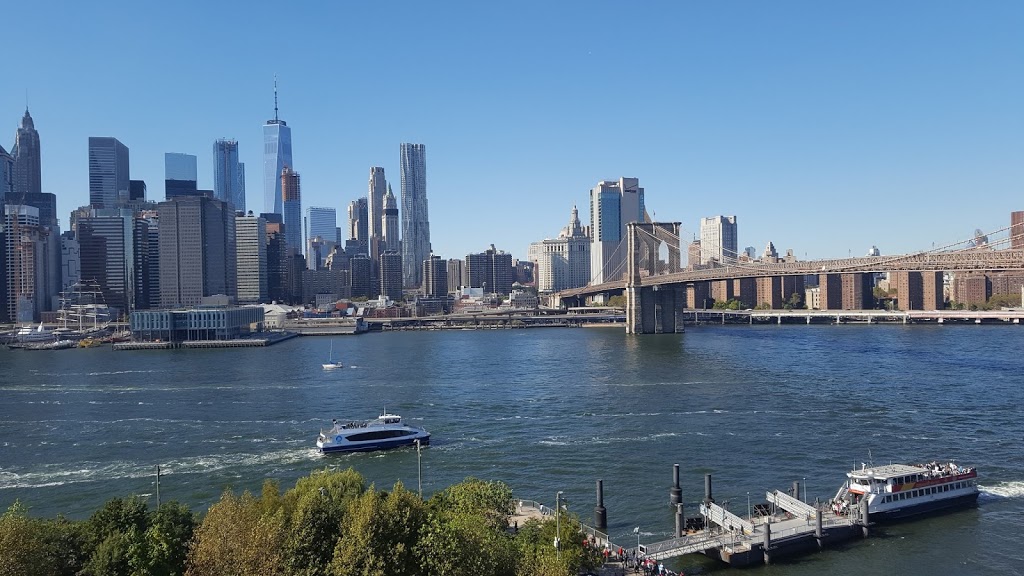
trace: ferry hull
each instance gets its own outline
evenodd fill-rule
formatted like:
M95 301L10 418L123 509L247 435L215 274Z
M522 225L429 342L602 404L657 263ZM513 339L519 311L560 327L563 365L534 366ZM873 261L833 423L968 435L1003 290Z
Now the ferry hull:
M926 502L912 506L884 512L871 513L870 517L872 521L881 523L894 522L930 515L935 515L976 506L979 494L976 492L971 494L966 494L958 497Z
M366 452L384 450L407 446L413 446L418 439L422 447L430 444L430 436L428 434L424 436L412 436L399 438L350 443L338 445L330 445L318 446L319 451L325 454L351 452Z

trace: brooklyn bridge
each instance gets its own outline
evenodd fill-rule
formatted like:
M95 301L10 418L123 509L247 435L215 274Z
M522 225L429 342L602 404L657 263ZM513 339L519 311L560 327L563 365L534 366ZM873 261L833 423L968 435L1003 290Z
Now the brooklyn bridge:
M944 308L944 272L973 274L1024 271L1024 249L999 248L1000 244L1009 242L1009 238L994 244L962 247L967 241L915 253L890 256L871 256L821 260L769 259L746 262L737 261L698 269L682 270L681 262L680 222L637 222L628 224L624 246L626 254L620 279L556 293L553 298L559 305L578 306L595 296L622 294L626 297L626 329L628 333L670 333L682 330L681 312L686 309L702 309L716 302L737 300L746 308L782 309L795 293L803 297L806 277L817 277L821 310L855 310L872 308L874 274L889 273L890 286L895 286L897 307L902 310L935 310Z

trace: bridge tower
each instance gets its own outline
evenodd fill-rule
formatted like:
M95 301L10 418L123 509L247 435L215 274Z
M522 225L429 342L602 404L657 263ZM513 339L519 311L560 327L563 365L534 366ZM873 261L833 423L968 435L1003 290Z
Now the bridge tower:
M685 304L685 287L681 284L658 285L652 283L654 277L660 273L658 257L662 243L666 245L668 252L665 273L680 272L681 250L679 235L681 223L634 222L627 224L627 273L625 293L626 297L626 332L631 334L672 333L683 331L682 310Z

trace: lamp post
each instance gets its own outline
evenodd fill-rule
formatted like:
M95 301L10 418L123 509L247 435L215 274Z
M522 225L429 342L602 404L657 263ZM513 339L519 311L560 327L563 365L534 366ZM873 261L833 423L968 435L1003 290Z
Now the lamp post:
M560 559L560 500L563 493L561 490L556 493L556 506L555 510L556 514L556 536L554 544L556 551L556 558Z
M634 531L637 536L637 547L636 551L637 555L637 558L639 558L641 554L640 545L640 528L638 525L634 530Z
M751 513L750 500L750 492L747 492L747 503L748 521L751 521L752 517Z
M807 493L806 480L806 476L802 479L804 495L803 499L804 503L807 503Z
M414 442L416 446L417 457L418 479L418 493L421 500L422 500L422 479L421 456L421 450L420 452L421 444L420 439L415 439Z

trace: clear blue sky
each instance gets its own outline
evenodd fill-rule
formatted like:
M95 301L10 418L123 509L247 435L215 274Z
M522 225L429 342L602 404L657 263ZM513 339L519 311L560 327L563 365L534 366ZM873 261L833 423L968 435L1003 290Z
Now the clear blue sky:
M217 137L237 138L245 164L249 207L262 210L262 124L272 116L272 75L279 75L281 116L293 129L294 163L303 180L303 204L335 206L343 227L348 202L366 193L369 166L381 165L399 196L399 142L426 143L431 238L435 253L454 258L494 245L523 258L530 242L557 235L575 203L588 224L588 190L603 178L638 177L657 220L681 220L686 235L696 233L700 216L737 214L740 246L793 248L800 258L857 255L876 245L886 254L929 248L1008 225L1010 211L1024 208L1024 1L902 1L558 2L40 2L5 2L0 11L0 33L7 53L0 83L0 141L9 149L27 97L42 140L43 190L57 194L63 226L71 209L88 202L87 137L116 136L130 148L132 178L147 180L150 198L163 198L163 152L184 152L199 156L199 186L212 188L211 147Z

